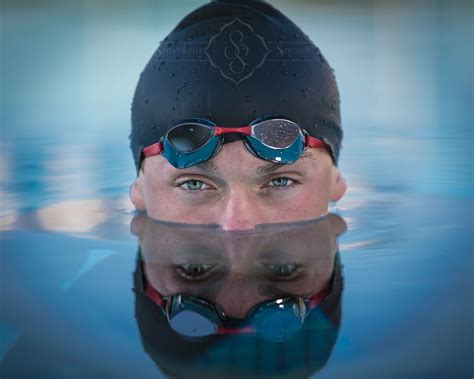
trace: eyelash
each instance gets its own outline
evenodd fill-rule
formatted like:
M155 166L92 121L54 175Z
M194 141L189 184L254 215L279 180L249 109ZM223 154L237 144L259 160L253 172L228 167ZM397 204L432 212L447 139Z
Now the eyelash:
M184 264L175 266L178 275L187 280L197 281L204 280L210 277L215 270L217 264ZM196 275L193 275L189 273L191 267L196 266L193 268L199 268L203 269L203 272Z
M198 179L189 179L185 181L179 184L178 184L180 188L187 192L192 193L200 192L208 190L212 188L213 187L207 184L203 181ZM208 188L202 189L202 188L195 190L191 190L187 188L183 187L188 183L190 183L191 182L196 182L203 183L201 184L210 188Z
M300 276L301 272L302 272L303 268L301 264L293 263L289 264L285 263L260 263L261 268L265 273L271 277L278 277L278 279L283 281L288 280L292 280ZM277 274L274 270L279 266L282 268L290 268L288 273L284 274Z
M290 188L299 183L295 180L285 176L280 176L271 179L267 182L267 185L263 187L265 188L269 188L272 190L285 190ZM272 185L271 184L269 185L268 183L272 183L274 181L279 179L285 179L291 182L291 183L284 186Z

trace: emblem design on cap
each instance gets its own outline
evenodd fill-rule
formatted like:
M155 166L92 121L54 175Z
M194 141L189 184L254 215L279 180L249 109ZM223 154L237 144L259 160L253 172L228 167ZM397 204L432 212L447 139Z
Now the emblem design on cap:
M271 51L267 46L263 37L257 34L254 30L251 25L241 21L238 17L232 21L222 26L219 33L213 36L210 40L204 52L207 56L212 66L220 70L221 75L226 79L230 80L237 85L244 80L250 78L253 74L255 70L263 65L267 56Z

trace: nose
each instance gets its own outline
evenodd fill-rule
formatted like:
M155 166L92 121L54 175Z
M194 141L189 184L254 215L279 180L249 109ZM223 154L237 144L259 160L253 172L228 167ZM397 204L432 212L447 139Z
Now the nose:
M243 189L233 189L223 198L224 202L222 216L220 224L225 231L240 231L252 229L258 224L261 223L261 214L257 200L253 194L249 190Z

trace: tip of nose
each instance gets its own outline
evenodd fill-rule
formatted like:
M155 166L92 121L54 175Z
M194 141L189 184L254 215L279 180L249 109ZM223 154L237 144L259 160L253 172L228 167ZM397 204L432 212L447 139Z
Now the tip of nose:
M255 194L244 184L240 185L236 185L223 197L222 208L219 223L224 231L246 231L255 229L256 225L260 223L263 216L258 202L255 198Z
M255 229L256 224L246 223L248 222L242 223L237 223L227 223L223 225L222 226L223 231L249 231Z

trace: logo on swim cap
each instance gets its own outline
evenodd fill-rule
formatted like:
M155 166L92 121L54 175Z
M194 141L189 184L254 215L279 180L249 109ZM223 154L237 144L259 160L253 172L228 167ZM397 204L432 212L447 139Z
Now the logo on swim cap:
M226 79L231 80L237 85L244 80L250 78L256 69L263 65L266 57L271 51L267 46L262 36L255 33L253 29L249 24L242 22L239 18L235 18L232 22L226 24L221 28L219 33L213 36L210 40L204 52L207 56L212 66L220 70L221 75Z

